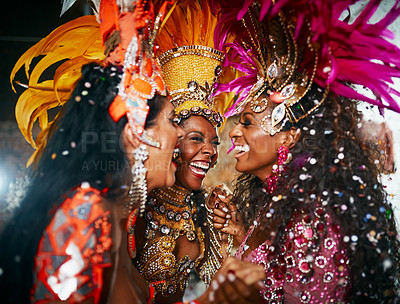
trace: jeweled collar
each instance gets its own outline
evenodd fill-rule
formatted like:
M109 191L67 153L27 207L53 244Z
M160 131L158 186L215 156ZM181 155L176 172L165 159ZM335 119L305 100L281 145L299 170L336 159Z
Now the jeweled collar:
M174 184L173 186L166 188L153 190L153 194L158 198L162 200L166 203L172 205L176 207L182 208L188 206L188 205L192 206L192 202L191 197L192 190L190 190Z

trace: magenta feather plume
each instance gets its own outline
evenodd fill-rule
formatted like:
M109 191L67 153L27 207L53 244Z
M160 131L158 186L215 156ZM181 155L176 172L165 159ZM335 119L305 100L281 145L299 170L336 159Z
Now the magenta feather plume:
M391 10L377 23L371 25L370 20L383 0L372 0L368 2L353 22L349 23L351 17L349 7L360 0L260 0L260 20L273 17L282 11L287 20L296 20L296 27L294 33L296 41L300 44L304 41L304 37L311 34L312 42L320 46L318 51L319 61L314 81L319 85L325 88L328 84L332 92L345 97L365 101L382 108L387 108L400 113L400 107L396 100L400 95L400 91L391 87L394 78L400 78L400 49L391 40L395 36L386 28L400 16L400 0L396 0ZM238 41L244 36L238 35L236 43L224 44L224 39L230 31L244 31L239 20L246 15L249 7L253 4L254 0L239 1L232 0L230 9L222 12L220 22L217 26L214 38L219 49L227 52L227 57L225 65L230 65L241 72L243 76L227 84L219 85L217 91L227 90L241 93L233 107L245 98L252 86L257 80L258 68L254 59L255 52L247 49ZM358 85L370 89L373 93L372 97L357 91L353 85ZM344 11L348 11L347 16L341 17Z

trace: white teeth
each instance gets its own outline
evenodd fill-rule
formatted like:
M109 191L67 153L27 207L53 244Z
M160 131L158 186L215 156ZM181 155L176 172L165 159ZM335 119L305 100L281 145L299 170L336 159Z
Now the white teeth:
M188 165L195 167L205 170L208 170L210 167L210 163L202 162L192 162Z
M236 145L235 148L235 150L237 150L241 152L249 152L250 148L246 143L245 145L241 146Z
M200 175L201 175L205 176L206 173L205 172L203 169L199 169L194 167L193 165L191 168L192 171Z

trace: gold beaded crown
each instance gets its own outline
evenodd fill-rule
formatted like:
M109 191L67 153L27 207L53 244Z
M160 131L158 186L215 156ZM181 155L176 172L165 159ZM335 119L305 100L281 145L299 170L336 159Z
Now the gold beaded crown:
M165 82L169 88L176 115L183 120L191 115L200 115L208 119L213 126L219 127L223 120L221 114L215 110L214 100L212 96L214 85L222 72L221 64L225 58L223 52L214 49L213 34L214 28L217 23L217 17L212 13L208 1L185 1L176 2L169 17L163 25L156 39L156 43L159 47L157 53Z

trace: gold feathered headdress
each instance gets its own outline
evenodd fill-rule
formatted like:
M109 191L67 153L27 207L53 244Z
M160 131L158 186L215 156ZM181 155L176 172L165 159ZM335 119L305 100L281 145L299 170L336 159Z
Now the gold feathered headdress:
M213 126L220 126L222 122L222 117L220 113L224 111L226 98L218 97L218 104L215 103L216 99L212 97L215 83L223 71L221 64L224 59L224 54L214 48L213 32L218 21L217 14L218 7L211 8L209 1L205 0L194 1L188 0L178 0L173 6L162 25L155 41L158 48L156 54L160 62L165 82L169 88L176 114L181 118L188 118L191 114L203 116L211 122ZM159 7L163 1L155 0L155 8Z

